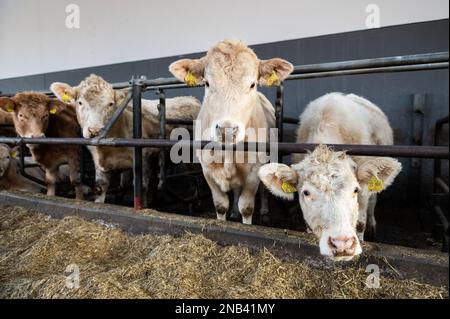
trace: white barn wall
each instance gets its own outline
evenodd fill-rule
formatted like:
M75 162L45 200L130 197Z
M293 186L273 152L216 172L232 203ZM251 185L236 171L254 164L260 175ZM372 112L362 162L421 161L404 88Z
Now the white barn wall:
M206 50L210 45L224 38L239 38L250 44L255 44L366 29L366 6L372 2L380 7L380 25L385 26L449 18L449 4L448 0L311 0L220 0L163 0L156 1L134 0L0 0L0 79L100 65L178 55ZM65 9L70 2L80 6L81 29L68 29L65 25L66 14Z

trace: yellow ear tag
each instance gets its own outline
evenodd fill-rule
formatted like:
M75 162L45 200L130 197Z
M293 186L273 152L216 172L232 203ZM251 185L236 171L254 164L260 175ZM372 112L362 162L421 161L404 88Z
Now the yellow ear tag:
M185 81L188 86L195 86L197 85L197 81L196 77L192 74L193 73L189 71L185 77Z
M17 158L18 152L16 151L12 151L10 154L11 157L13 158Z
M7 105L7 109L6 107L7 112L14 112L14 108L13 104L11 104Z
M383 190L383 182L382 180L377 178L376 176L372 176L368 184L368 190L372 192L379 192Z
M66 93L64 93L61 98L63 102L67 103L71 101L71 97Z
M269 86L269 87L274 85L278 85L279 81L279 79L275 71L274 72L273 70L271 75L267 80L267 86Z
M55 107L51 107L49 111L50 114L56 114L57 110Z
M286 193L293 193L297 192L297 190L295 186L288 182L286 182L284 181L281 186L282 190Z

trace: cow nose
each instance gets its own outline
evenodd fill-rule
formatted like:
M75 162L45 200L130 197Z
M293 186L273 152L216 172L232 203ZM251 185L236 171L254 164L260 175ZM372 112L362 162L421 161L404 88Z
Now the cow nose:
M99 129L94 127L89 127L88 129L90 136L90 137L94 137L98 135Z
M354 255L356 250L357 242L356 237L354 236L348 237L350 236L341 236L337 237L329 237L328 244L330 248L334 255Z
M238 135L239 131L239 127L230 123L225 122L221 124L217 124L215 128L216 132L216 135L219 141L229 143L236 143L236 139Z

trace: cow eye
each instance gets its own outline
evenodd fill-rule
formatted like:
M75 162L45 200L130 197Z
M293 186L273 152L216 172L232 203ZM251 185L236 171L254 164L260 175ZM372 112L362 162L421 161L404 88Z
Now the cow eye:
M359 190L356 186L353 192L355 194L356 194L360 191Z
M308 197L310 194L311 193L307 190L304 190L303 193L304 196Z
M257 83L252 83L250 87L251 89L255 88L256 84Z
M110 101L109 106L113 106L114 104L115 103L111 102Z
M81 100L80 102L79 100L78 103L81 107L82 104Z
M208 81L206 81L205 84L205 86L209 88L210 86Z

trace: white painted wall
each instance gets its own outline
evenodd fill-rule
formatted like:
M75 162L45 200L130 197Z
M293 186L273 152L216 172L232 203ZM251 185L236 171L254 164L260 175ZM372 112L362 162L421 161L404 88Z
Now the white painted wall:
M256 44L365 29L366 11L367 4L374 3L380 7L380 26L386 26L449 18L449 0L237 0L160 0L156 1L130 0L0 0L0 78L6 78L100 65L168 56L203 51L216 42L225 38L238 38L250 44ZM65 8L70 2L80 6L80 29L68 29L65 25L66 15Z

